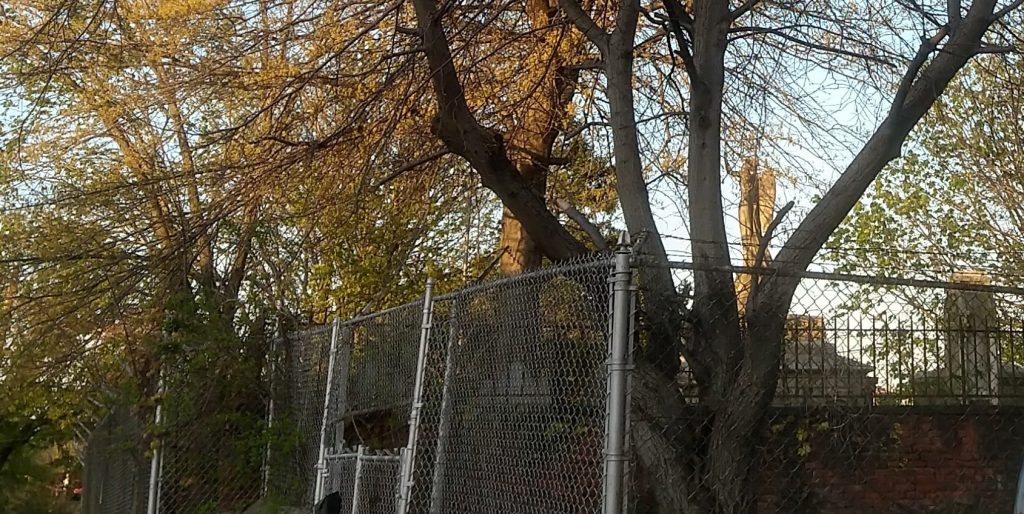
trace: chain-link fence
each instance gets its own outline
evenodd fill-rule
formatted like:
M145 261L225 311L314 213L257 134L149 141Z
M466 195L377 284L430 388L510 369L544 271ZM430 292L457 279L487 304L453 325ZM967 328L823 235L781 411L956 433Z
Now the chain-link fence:
M154 514L196 514L242 512L260 499L265 444L267 437L267 388L265 384L266 351L256 346L262 342L256 338L246 340L216 331L196 331L167 336L167 346L161 357L161 390L157 399L161 411L159 420L154 426L158 478L154 492Z
M468 289L435 299L437 308L426 359L428 363L414 469L411 512L593 512L601 505L601 456L605 419L605 362L607 353L610 262L600 261L559 268Z
M630 264L627 251L615 257L580 261L437 295L428 287L423 301L290 334L278 343L267 420L210 416L212 399L237 397L227 393L194 395L190 410L169 407L161 431L160 512L239 512L251 492L224 482L242 476L277 502L305 509L333 494L345 513L556 513L589 512L731 513L1005 512L1011 509L1024 449L1024 291L973 273L959 273L946 283L809 273L791 276L749 270L695 269L691 264ZM715 284L733 286L736 273L753 274L748 291L714 291ZM89 485L108 498L121 497L90 479ZM182 425L174 420L200 418L215 421ZM667 275L673 290L654 291ZM246 429L261 432L262 438L239 437ZM107 465L91 452L88 466ZM138 489L135 477L117 491Z
M126 407L118 406L109 413L92 431L86 444L84 458L87 464L84 468L82 506L84 514L137 514L145 511L148 496L150 469L150 461L144 451L146 447L142 426Z
M268 423L271 436L268 441L269 453L266 490L269 495L291 505L307 505L312 503L317 464L320 454L322 426L331 356L332 326L313 328L291 334L287 334L277 353L278 360L273 367L272 379L275 386L271 398L272 403Z
M128 417L126 408L117 409L92 431L84 460L86 479L83 484L84 514L211 514L243 512L260 500L268 437L267 424L268 390L265 383L265 352L236 338L211 336L207 338L190 338L174 341L168 337L161 356L160 386L150 400L134 406L132 412L142 412L136 418ZM308 476L299 480L307 482L313 479Z
M601 258L471 287L452 293L314 330L333 334L333 372L315 374L316 385L288 378L289 397L319 396L327 408L318 436L305 435L303 441L322 440L318 461L309 447L286 450L322 480L305 483L313 495L299 505L338 491L347 507L356 497L358 512L573 512L595 511L601 505L602 459L606 391L605 366L609 336L609 259ZM315 343L302 336L290 338L297 354L331 355L328 335ZM360 468L359 480L393 477L392 484L365 489L348 476ZM391 451L396 455L355 458L341 448L358 446L372 451ZM304 427L317 415L308 415Z
M636 356L616 364L607 346L613 338L612 261L600 260L553 268L429 298L424 319L423 302L338 324L338 355L348 355L347 373L335 377L325 447L361 445L376 449L404 447L409 464L401 467L395 512L596 512L608 501L607 471L626 474L621 508L634 512L967 512L1006 509L1011 503L1024 443L1018 427L1024 341L1019 289L990 286L983 277L959 273L946 283L822 274L793 278L790 306L776 313L777 329L757 318L756 303L733 304L732 355L710 346L707 354L721 359L717 371L701 361L697 346L710 328L728 326L706 316L717 310L689 294L702 279L689 263L670 264L677 289L672 303L656 303L643 287L658 266L639 267L640 298L626 302L626 340L636 347ZM626 411L628 458L619 469L609 440L612 412L626 406L612 402L613 369L627 372L632 406ZM658 310L672 309L679 320L669 353L654 356ZM354 468L329 466L321 495L340 490ZM747 369L756 357L770 365L758 373ZM665 360L679 362L671 377L665 376ZM417 350L422 351L422 376L417 380ZM771 292L769 278L750 281Z
M633 445L630 511L641 512L867 513L872 512L1011 512L1024 453L1024 389L1020 388L1024 328L1020 320L1024 289L990 285L993 279L976 273L955 273L947 283L804 272L799 279L746 271L755 275L754 301L723 308L705 296L684 297L680 302L682 336L670 354L652 355L638 347L638 383L633 392ZM690 263L671 264L676 282L704 293L718 276L733 280L730 270L694 270ZM792 286L792 301L773 326L771 308L756 301ZM671 378L650 369L666 359L680 360L679 372ZM673 394L659 396L657 388L673 390ZM641 324L650 314L640 310Z

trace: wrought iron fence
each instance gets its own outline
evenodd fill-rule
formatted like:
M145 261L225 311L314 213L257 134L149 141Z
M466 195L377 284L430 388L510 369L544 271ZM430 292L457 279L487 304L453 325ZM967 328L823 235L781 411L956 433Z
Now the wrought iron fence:
M716 340L706 332L732 325L713 325L706 316L683 324L680 344L668 355L639 355L640 367L666 359L680 359L680 372L671 380L644 375L633 392L634 408L629 510L635 512L867 513L872 512L1010 512L1024 448L1024 391L1018 387L1024 338L1020 325L1024 289L991 283L995 278L973 273L955 273L945 282L803 272L783 322L775 372L758 375L756 361L773 362L763 349L773 344L773 333L760 331L765 323L743 315L746 304L717 311L736 316L736 367L718 375L701 369L701 344ZM730 270L695 270L689 263L672 264L678 284L693 283L696 272L734 276ZM687 312L717 312L704 298L687 298L682 307ZM681 395L658 396L650 384L672 384ZM724 387L713 382L724 374L737 384ZM758 387L775 389L759 398ZM769 285L764 274L753 281Z

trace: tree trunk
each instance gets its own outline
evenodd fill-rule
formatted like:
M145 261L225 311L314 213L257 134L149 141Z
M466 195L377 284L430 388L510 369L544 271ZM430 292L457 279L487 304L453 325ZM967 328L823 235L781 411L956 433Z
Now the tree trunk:
M759 261L758 251L766 235L765 231L771 222L774 214L776 184L774 172L769 167L762 167L758 159L745 159L739 174L740 197L738 217L742 248L743 264L748 267L766 266L770 259L770 255L766 248ZM755 283L761 279L760 275L748 273L738 273L736 279L737 304L741 317L745 314L748 297Z
M438 113L432 124L432 130L452 152L466 159L478 174L483 185L495 193L532 235L544 234L535 240L539 249L552 260L564 260L586 253L586 247L572 236L545 205L543 198L539 197L525 181L509 156L503 135L481 125L470 110L454 63L450 45L434 0L412 0L425 54L430 68L433 87L438 107Z
M541 40L536 51L546 54L546 65L538 70L541 75L533 80L524 80L523 89L533 92L526 99L522 125L513 137L528 152L519 161L517 166L524 180L539 198L544 199L547 193L548 165L552 158L554 145L568 116L567 108L575 95L579 70L568 66L579 59L583 49L583 39L568 26L551 30L552 18L556 12L550 0L531 0L525 5L531 26ZM502 226L499 248L502 253L499 270L506 275L538 268L541 264L542 255L534 239L507 206L503 211Z
M633 85L633 42L636 22L635 13L631 24L620 15L616 31L609 40L605 61L614 158L618 197L629 233L635 238L635 251L651 265L639 271L639 285L644 294L641 307L645 313L649 332L647 343L642 349L641 356L658 370L669 380L673 380L679 369L679 340L682 323L680 303L661 236L656 226L642 165L635 113Z

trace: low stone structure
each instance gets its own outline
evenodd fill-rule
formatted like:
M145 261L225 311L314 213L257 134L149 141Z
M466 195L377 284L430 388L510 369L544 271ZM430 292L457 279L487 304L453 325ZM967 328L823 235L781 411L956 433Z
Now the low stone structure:
M995 404L1024 405L1024 367L1002 361L999 335L1003 333L995 300L990 292L952 289L947 292L944 304L945 343L940 368L915 374L913 388L915 405ZM991 279L981 272L966 271L954 273L950 278L951 282L969 285L991 285Z
M1024 445L1024 409L1003 407L920 407L892 406L842 412L835 409L776 409L770 413L769 431L763 446L763 463L757 470L758 513L902 514L915 513L987 514L1012 511Z

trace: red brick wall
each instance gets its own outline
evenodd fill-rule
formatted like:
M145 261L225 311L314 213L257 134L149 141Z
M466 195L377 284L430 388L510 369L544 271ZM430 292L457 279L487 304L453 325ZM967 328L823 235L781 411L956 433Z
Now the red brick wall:
M765 446L765 457L756 479L759 489L759 512L862 514L873 513L1011 513L1021 461L1024 457L1024 409L899 407L888 407L856 412L781 410L773 413Z

